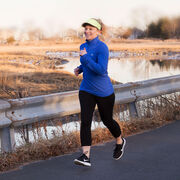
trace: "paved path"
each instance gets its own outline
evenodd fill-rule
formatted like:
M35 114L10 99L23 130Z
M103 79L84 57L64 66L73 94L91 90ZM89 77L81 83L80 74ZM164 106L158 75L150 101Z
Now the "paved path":
M112 159L112 151L114 142L109 142L105 144L93 147L91 152L92 158L91 156L92 167L88 167L78 166L73 164L73 159L79 155L79 152L54 158L44 161L37 162L23 167L19 170L10 172L8 173L0 174L0 180L180 180L180 120L173 123L162 127L158 129L126 138L127 144L124 156L120 160L116 161Z

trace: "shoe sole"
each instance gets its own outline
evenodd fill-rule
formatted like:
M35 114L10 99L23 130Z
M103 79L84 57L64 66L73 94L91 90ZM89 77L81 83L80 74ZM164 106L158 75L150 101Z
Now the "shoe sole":
M74 162L76 165L88 166L89 168L91 165L91 164L87 162L83 162L78 160L79 159L75 159Z
M122 153L120 157L116 158L113 159L118 160L123 156L124 152L124 148L126 144L126 141L123 137L124 143L122 149Z

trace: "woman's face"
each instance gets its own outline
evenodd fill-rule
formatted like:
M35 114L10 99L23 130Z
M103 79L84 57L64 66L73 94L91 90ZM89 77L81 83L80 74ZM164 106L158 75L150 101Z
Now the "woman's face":
M95 27L88 25L86 25L84 31L85 36L87 40L92 40L97 37L100 33L100 31Z

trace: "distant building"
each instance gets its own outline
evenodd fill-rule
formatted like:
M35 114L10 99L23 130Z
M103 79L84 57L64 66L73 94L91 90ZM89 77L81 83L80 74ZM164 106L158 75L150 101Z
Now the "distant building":
M29 36L27 32L17 31L16 31L14 35L15 40L24 42L25 41L30 40Z
M63 42L72 42L76 39L78 38L78 31L77 31L73 29L68 29L64 31L63 30L61 37L62 35Z
M145 35L144 31L141 30L137 28L133 28L132 31L132 32L128 39L136 39L144 37Z
M1 29L0 32L0 43L4 43L3 44L7 43L7 39L11 37L13 37L15 41L26 41L30 39L29 36L30 35L26 32L23 32L19 30L14 29L14 30L5 29Z

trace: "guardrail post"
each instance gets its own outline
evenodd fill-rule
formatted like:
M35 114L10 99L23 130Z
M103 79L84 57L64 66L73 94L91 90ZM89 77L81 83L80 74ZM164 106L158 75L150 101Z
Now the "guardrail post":
M130 115L133 119L134 118L138 117L138 113L136 105L136 102L131 102L133 103L129 103L129 109Z
M9 152L13 150L15 143L14 133L14 129L9 127L6 127L0 130L1 144L1 148L2 152Z

